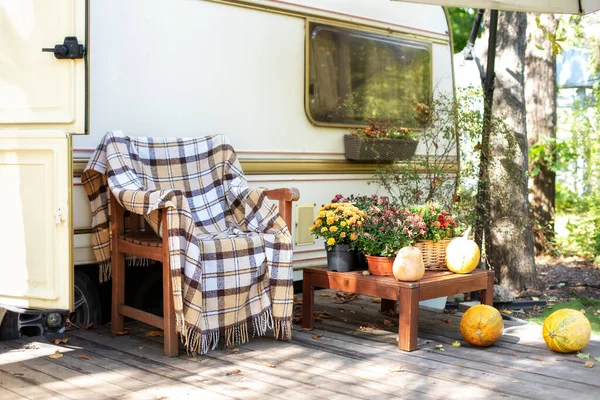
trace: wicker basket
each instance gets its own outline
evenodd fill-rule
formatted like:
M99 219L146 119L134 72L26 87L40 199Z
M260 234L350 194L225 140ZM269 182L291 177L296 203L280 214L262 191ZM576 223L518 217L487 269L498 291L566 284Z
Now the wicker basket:
M442 239L436 242L429 240L420 240L415 243L414 246L419 248L422 254L424 265L426 270L442 271L447 269L445 257L446 257L446 248L452 239Z
M407 159L413 156L417 147L418 141L406 139L376 139L360 137L348 134L344 136L345 157L350 160L359 161L392 161L396 160Z

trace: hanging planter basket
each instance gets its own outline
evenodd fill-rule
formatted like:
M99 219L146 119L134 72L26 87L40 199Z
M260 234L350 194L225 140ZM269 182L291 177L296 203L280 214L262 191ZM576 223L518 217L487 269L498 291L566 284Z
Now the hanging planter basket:
M415 153L417 147L418 141L409 139L377 139L361 137L349 134L345 134L344 138L345 156L348 160L368 162L389 162L397 160L402 160L411 158Z

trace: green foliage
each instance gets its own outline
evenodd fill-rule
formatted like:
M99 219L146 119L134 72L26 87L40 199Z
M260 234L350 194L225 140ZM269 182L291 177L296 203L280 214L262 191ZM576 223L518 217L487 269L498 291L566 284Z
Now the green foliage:
M585 316L590 321L592 328L592 332L596 334L600 334L600 314L594 315L595 311L600 310L600 300L592 299L583 296L579 299L552 305L548 305L544 310L542 315L530 318L529 321L542 325L545 319L554 312L560 309L572 309L580 311L585 310Z
M565 236L558 236L557 243L562 254L569 255L577 255L589 260L596 260L600 265L600 221L600 193L594 193L594 195L580 196L566 188L561 188L559 197L557 197L557 204L560 200L562 216L567 219L566 228L570 233Z
M572 108L563 108L558 110L559 129L567 134L562 139L545 143L533 148L530 153L534 157L547 163L549 167L557 172L557 186L556 207L557 219L566 220L565 227L568 233L557 234L557 248L560 253L566 255L576 255L600 263L600 143L597 127L600 120L600 105L593 101L600 93L600 89L586 89L594 93L574 102Z
M448 12L453 35L453 50L455 54L461 51L466 47L471 30L474 22L475 16L474 10L470 8L462 8L448 7ZM481 36L481 29L479 33Z

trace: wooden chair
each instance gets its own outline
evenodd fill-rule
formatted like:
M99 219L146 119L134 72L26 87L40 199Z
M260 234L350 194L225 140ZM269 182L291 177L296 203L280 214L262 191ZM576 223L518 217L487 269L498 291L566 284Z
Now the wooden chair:
M173 302L166 217L166 212L162 212L162 239L155 234L149 227L147 231L140 230L141 216L131 214L128 230L125 226L125 210L114 197L110 195L112 241L112 288L111 311L111 329L113 333L123 332L124 328L124 317L128 317L162 329L164 333L164 354L168 357L178 356L178 345L174 307ZM125 258L126 254L158 261L162 263L163 293L163 317L129 306L125 304ZM291 233L292 202L299 199L299 191L295 188L280 188L264 192L270 200L279 200L279 212Z

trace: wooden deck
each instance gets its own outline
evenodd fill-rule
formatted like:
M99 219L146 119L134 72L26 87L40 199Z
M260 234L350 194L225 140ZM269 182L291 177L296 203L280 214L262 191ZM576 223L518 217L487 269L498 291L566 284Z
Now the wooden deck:
M458 332L460 314L454 315L420 311L419 349L409 353L396 350L397 329L392 318L379 313L379 304L365 296L340 305L334 291L316 291L316 314L321 314L313 332L300 331L298 323L291 342L278 342L268 338L254 338L248 343L235 349L213 351L204 356L194 357L184 354L176 358L163 358L161 338L146 336L151 328L138 323L128 322L129 335L112 336L107 326L85 331L70 332L60 336L68 339L68 343L55 345L50 337L0 343L0 399L180 399L270 398L299 399L399 399L459 398L598 399L600 391L600 361L590 369L584 366L585 361L570 355L556 354L547 349L541 337L541 327L506 320L504 336L496 345L485 349L467 345ZM594 336L585 352L600 358L600 337ZM48 358L57 351L63 354L61 358ZM461 341L462 347L452 347L451 342ZM441 344L444 350L434 349Z

